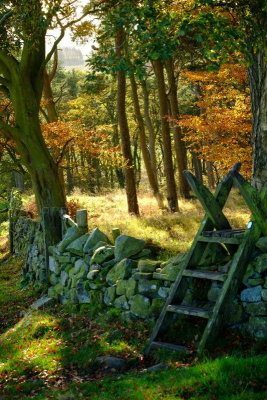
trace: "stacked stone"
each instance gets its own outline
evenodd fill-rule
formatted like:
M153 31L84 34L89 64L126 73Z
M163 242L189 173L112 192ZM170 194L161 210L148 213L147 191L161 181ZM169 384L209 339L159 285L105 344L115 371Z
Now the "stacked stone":
M29 277L33 281L44 281L48 279L51 285L48 291L48 296L63 304L89 304L120 308L123 320L131 320L137 318L154 320L158 316L161 310L180 269L185 255L178 255L164 262L153 260L150 248L146 245L145 241L121 234L117 228L112 231L112 241L102 232L97 228L88 233L77 226L73 226L67 230L61 242L56 246L50 247L49 267L48 276L44 258L44 249L43 234L41 224L25 218L19 218L15 230L15 243L16 254L23 255L28 247L26 261L24 267L24 276ZM257 337L267 337L267 236L258 240L256 252L252 256L243 279L243 288L233 303L230 314L226 320L228 325ZM185 280L185 287L181 289L183 293L183 305L211 307L217 299L222 287L222 282L212 282L209 288L196 287L193 277ZM220 267L215 267L222 272L226 272L229 267L228 263ZM205 292L205 300L202 292Z
M62 241L56 246L50 247L49 268L49 279L51 286L48 291L49 296L64 304L68 303L79 304L86 303L111 306L122 310L122 318L126 320L137 318L154 319L159 313L169 293L170 287L176 276L182 257L178 256L164 263L147 259L151 254L150 248L146 248L145 241L125 235L121 235L117 229L113 229L114 246L108 237L97 228L86 234L82 234L76 226L68 229Z
M235 309L240 321L237 326L243 333L258 337L267 337L267 237L261 237L256 245L257 251L252 256L243 279L243 289L240 293Z
M28 245L33 241L35 233L37 223L28 218L22 217L20 217L13 226L13 242L14 254L19 257L26 257L28 250Z
M28 240L29 240L28 245L26 259L23 268L24 277L29 280L35 282L46 282L48 278L47 273L47 269L45 261L45 254L43 232L41 223L36 222L30 220L31 223L30 228L31 234Z

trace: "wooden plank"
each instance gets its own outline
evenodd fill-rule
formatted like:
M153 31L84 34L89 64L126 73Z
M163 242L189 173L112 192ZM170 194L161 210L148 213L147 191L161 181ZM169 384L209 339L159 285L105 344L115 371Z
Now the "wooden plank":
M245 229L228 229L224 230L203 231L203 236L211 236L230 237L239 237L244 235Z
M260 227L264 235L267 235L267 211L265 203L257 190L250 185L237 171L234 175L234 181L240 192L241 193L255 220Z
M232 229L229 222L223 213L221 208L211 192L201 183L188 171L185 171L185 174L190 185L192 189L195 193L198 199L201 203L209 218L217 229Z
M239 237L229 238L217 236L205 236L201 235L200 237L199 235L199 241L209 243L209 242L212 243L231 244L240 244L242 241L242 237L238 238Z
M172 312L180 314L194 316L204 318L209 318L210 315L210 311L205 310L205 309L194 307L185 306L179 305L180 306L172 305L168 305L167 310L168 312Z
M225 282L224 281L226 280L227 276L227 274L219 272L215 272L206 270L193 270L187 269L183 271L183 276L187 277L191 277L195 278L212 280Z
M224 319L227 308L231 311L232 302L237 292L239 287L242 282L242 278L246 267L248 258L257 241L260 236L260 230L257 224L255 222L246 232L243 241L239 247L231 263L227 278L224 284L219 296L211 313L210 318L204 331L198 347L198 352L201 353L205 347L207 343L210 343L218 333L223 324Z
M78 227L83 230L87 232L88 230L88 216L87 209L76 210L76 222Z
M151 343L151 347L154 348L162 348L175 351L180 351L185 352L189 350L189 348L185 346L177 345L172 344L163 342L155 342L155 341Z

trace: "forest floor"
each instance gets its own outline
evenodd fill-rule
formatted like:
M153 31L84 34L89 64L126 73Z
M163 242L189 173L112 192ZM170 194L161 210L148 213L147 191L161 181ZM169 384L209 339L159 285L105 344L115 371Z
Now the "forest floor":
M175 353L161 352L155 353L151 359L144 360L142 353L152 325L145 321L121 324L117 309L106 310L88 305L67 307L56 306L36 311L29 310L29 305L41 294L30 287L20 288L22 260L9 256L5 247L0 266L0 399L69 400L83 399L94 400L160 400L267 400L266 389L267 356L263 352L263 342L257 339L243 338L232 332L224 332L212 350L200 359L195 358L192 354L187 355ZM123 233L146 239L150 238L162 247L166 254L173 253L176 245L183 239L184 243L178 250L185 251L188 247L198 226L201 210L196 205L195 199L181 204L182 213L172 216L155 210L144 195L140 204L142 218L129 217L123 206L122 194L117 194L117 198L108 201L102 196L94 196L90 201L84 196L79 196L79 204L89 209L90 227L98 226L108 233L114 227L119 227ZM104 368L95 360L99 356L114 356L125 360L125 371L118 373ZM247 221L248 214L240 203L240 211L235 213L233 204L229 203L227 213L233 222L238 225ZM146 372L146 368L159 362L166 362L168 369L152 373ZM231 199L235 204L239 204L239 200ZM113 207L114 217L110 218Z

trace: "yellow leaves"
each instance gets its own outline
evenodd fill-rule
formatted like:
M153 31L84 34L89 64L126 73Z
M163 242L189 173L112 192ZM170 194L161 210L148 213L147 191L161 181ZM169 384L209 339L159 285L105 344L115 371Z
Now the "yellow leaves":
M251 148L250 144L251 126L251 121L250 100L247 88L246 71L244 67L239 65L224 64L219 71L208 72L206 71L187 71L182 75L197 87L199 95L197 100L194 104L199 107L200 111L199 116L186 115L182 116L178 124L184 128L184 134L187 146L197 152L199 157L208 161L215 162L218 169L222 174L226 172L232 164L238 161L243 162L243 170L249 176L251 168Z

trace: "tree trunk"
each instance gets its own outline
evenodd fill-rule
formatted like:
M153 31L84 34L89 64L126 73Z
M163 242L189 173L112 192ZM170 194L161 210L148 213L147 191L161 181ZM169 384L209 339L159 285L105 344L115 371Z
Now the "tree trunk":
M187 160L185 143L182 139L182 129L175 121L178 121L179 117L179 110L177 94L177 85L175 77L174 70L173 60L169 58L165 63L168 78L169 88L169 97L170 103L171 115L174 120L176 120L172 122L173 135L174 139L174 146L178 168L179 179L179 183L180 195L185 198L189 198L190 189L186 179L183 173L184 170L187 170Z
M215 187L215 179L214 174L213 163L209 161L207 161L206 164L206 169L208 181L208 185L210 189L214 189Z
M169 124L167 120L168 110L168 104L165 85L163 64L161 60L153 60L153 66L155 73L157 81L160 106L161 123L162 131L163 146L164 156L164 170L166 179L167 193L167 198L169 209L172 213L178 211L178 203L174 173L172 157L172 150Z
M253 62L248 69L250 87L252 111L252 136L253 158L252 183L259 191L263 186L267 184L267 63L266 59L267 55L267 51L261 50L253 56Z
M44 75L44 80L43 95L45 102L45 106L47 115L47 119L50 123L59 121L58 120L58 116L55 104L51 86L51 80L48 73L46 69L45 68Z
M194 169L195 175L200 182L203 183L202 168L201 162L199 158L197 157L195 153L191 153L192 155L192 165Z
M122 153L124 157L127 164L124 170L125 172L125 183L128 206L128 212L132 214L139 215L139 210L137 198L135 179L131 149L129 129L128 124L126 112L126 81L125 72L120 68L117 72L117 100L118 120L120 129L121 141ZM125 42L125 34L123 28L117 30L115 40L116 54L119 60L123 59L122 58L123 50Z
M140 108L136 81L134 75L131 73L130 78L134 108L136 118L138 127L140 141L140 145L143 158L147 174L150 186L152 190L153 194L156 199L158 203L159 208L163 208L163 199L161 193L160 193L156 175L155 174L153 169L149 151L147 147L146 135L144 123Z
M23 163L27 169L31 177L33 188L35 194L37 206L39 211L44 207L65 207L65 197L62 183L59 176L58 167L52 158L45 144L42 134L38 115L39 110L38 101L35 96L35 92L32 88L31 83L22 73L13 83L10 93L12 102L14 107L16 126L13 130L13 138L15 142L16 148L21 157Z
M144 80L141 82L143 94L144 110L144 114L145 122L149 135L149 150L151 162L154 174L155 174L157 180L157 167L156 146L156 133L154 129L150 115L149 104L149 95L146 82Z

